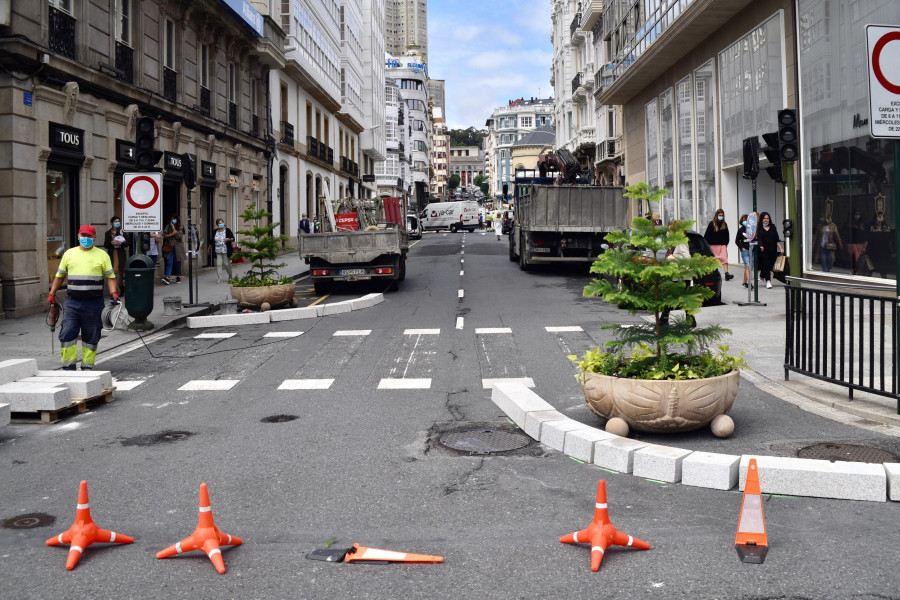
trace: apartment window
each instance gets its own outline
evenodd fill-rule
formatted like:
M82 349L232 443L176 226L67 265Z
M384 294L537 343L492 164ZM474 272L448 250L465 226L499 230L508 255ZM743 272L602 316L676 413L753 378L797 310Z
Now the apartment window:
M257 116L258 104L257 95L258 91L257 86L257 80L254 78L250 78L250 109L252 114Z
M174 70L175 68L175 50L176 46L175 33L175 23L171 20L167 19L165 22L165 38L164 42L165 46L164 62L164 66Z
M237 91L237 71L236 66L231 62L228 67L228 98L229 102L236 103Z
M205 44L201 44L200 49L200 63L199 67L200 75L200 85L205 88L209 88L209 47Z
M126 44L131 44L131 0L116 0L117 40Z
M49 0L49 4L54 7L67 13L72 14L72 0Z
M527 128L533 127L532 126L532 118L530 117L523 117L522 120L522 127Z

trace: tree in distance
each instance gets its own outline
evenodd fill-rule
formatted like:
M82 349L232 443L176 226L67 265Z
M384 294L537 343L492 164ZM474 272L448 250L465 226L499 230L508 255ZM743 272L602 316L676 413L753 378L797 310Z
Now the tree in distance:
M459 175L454 174L449 177L448 184L448 189L452 191L459 187L461 180Z

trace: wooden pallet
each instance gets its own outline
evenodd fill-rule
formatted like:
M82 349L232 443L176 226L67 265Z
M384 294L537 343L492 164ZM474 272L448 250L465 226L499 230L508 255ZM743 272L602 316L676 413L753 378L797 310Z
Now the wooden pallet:
M62 416L69 414L77 414L87 412L89 404L104 403L109 403L115 400L113 393L116 388L112 387L94 397L78 399L73 399L69 405L55 410L45 410L30 412L11 412L11 423L20 424L52 424L58 422Z

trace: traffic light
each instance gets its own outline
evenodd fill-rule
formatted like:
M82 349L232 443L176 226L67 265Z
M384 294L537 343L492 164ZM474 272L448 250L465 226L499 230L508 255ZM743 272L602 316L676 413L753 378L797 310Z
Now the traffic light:
M141 251L145 253L149 252L150 248L150 233L146 232L140 233Z
M783 220L783 234L785 238L790 238L793 234L793 228L794 224L792 219L787 218Z
M781 161L788 162L792 162L798 160L799 154L799 133L797 117L797 111L794 109L783 109L778 112L778 148Z
M781 162L778 147L778 136L777 132L770 132L762 135L764 141L766 146L761 149L772 165L766 168L767 173L776 183L783 183Z
M508 195L508 185L507 183L503 183L502 190L502 194L505 199Z
M149 170L159 161L162 156L162 152L154 150L155 142L155 120L150 117L139 117L136 123L135 154L135 162L138 170Z
M753 180L757 178L759 170L759 143L757 135L743 139L743 178Z
M184 153L182 156L182 162L183 180L185 185L188 189L192 189L196 187L196 155L188 153Z

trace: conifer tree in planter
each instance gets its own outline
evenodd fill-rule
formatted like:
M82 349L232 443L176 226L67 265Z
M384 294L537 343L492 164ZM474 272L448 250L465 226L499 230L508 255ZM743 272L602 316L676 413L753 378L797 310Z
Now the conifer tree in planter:
M713 272L720 266L713 256L679 256L689 243L685 233L693 225L693 221L674 221L668 226L656 226L648 218L634 218L631 230L610 233L606 237L609 248L592 264L591 273L606 275L585 287L583 296L600 298L634 313L650 313L652 322L628 325L611 324L603 328L612 330L615 338L605 344L605 352L598 348L586 352L579 360L575 355L568 357L578 364L587 403L597 415L609 419L606 430L626 436L629 428L653 432L685 431L712 424L713 434L726 438L733 430L733 421L725 414L731 407L736 396L743 359L728 355L728 346L718 345L715 351L709 347L731 332L716 325L696 328L694 316L714 292L704 286L692 286L691 281ZM628 197L651 201L658 200L665 190L653 191L644 183L627 187ZM685 317L668 317L671 310L684 310Z
M284 235L275 236L271 234L280 223L263 224L263 220L271 219L272 213L251 204L240 215L245 224L251 225L250 229L238 230L237 233L244 236L241 241L241 250L234 253L232 258L250 260L251 269L243 277L234 277L230 280L232 297L237 300L239 307L265 310L284 305L296 306L294 295L296 286L292 278L279 276L278 269L284 267L286 263L276 263L280 246L290 238Z

